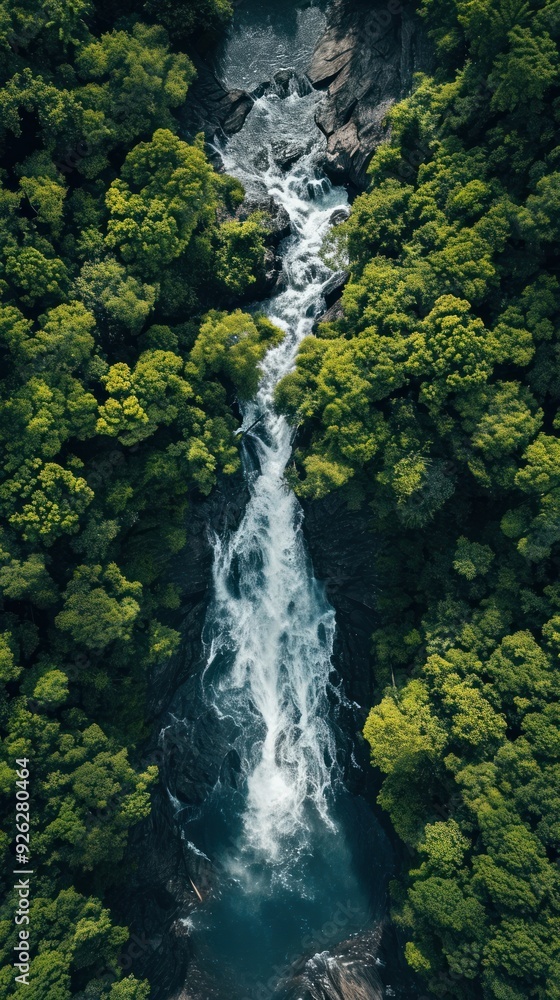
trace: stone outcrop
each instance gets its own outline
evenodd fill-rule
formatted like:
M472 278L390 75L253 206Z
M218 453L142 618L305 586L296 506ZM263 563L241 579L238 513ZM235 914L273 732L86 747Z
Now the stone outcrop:
M341 942L333 951L319 951L311 957L303 958L295 969L291 979L281 991L282 1000L382 1000L385 994L379 978L376 962L382 940L383 926L381 922L373 931L354 935L346 941Z
M330 176L339 183L349 182L359 189L365 187L367 166L375 149L387 135L385 117L390 106L409 92L415 72L428 69L431 61L430 48L419 20L410 7L397 0L369 0L357 3L350 0L335 0L330 10L327 30L316 46L308 72L309 79L316 88L326 89L326 98L318 110L316 120L327 139L325 167Z
M317 333L320 324L325 323L331 323L343 318L344 316L344 311L341 297L335 301L331 307L318 317L313 326L313 333Z
M189 740L188 724L195 712L202 710L194 681L203 663L202 633L212 580L212 558L211 533L235 527L243 514L247 496L242 476L220 483L209 499L192 505L189 511L189 541L177 561L172 576L182 589L181 609L166 622L181 632L181 645L177 654L154 670L150 678L147 702L148 721L154 736L142 755L141 766L158 765L162 779L153 792L151 815L131 830L128 852L131 866L127 875L126 892L119 885L110 901L116 915L130 928L131 936L118 959L124 971L151 980L153 1000L166 1000L179 996L189 968L189 982L193 973L193 952L189 927L189 915L200 903L198 892L204 897L213 890L216 874L209 860L183 839L176 818L174 803L167 789L195 805L219 774L235 773L235 762L231 757L229 743L218 743L208 728L200 727L198 744L193 747ZM178 693L186 721L170 727L169 709Z
M326 283L323 289L323 295L327 309L330 309L340 298L342 292L350 276L349 272L341 269L333 274Z
M203 58L196 53L190 52L190 57L195 66L197 73L196 80L190 85L187 103L181 114L182 124L188 134L193 135L200 131L204 132L209 142L218 132L228 136L233 135L241 129L254 103L253 99L247 91L239 89L229 91L222 85Z
M188 540L186 548L180 552L172 572L172 579L180 586L182 598L180 611L171 616L166 623L180 632L182 639L180 650L171 660L166 660L152 671L148 694L149 720L154 723L168 706L173 695L184 681L197 669L202 655L201 636L212 580L212 568L213 552L210 539L213 532L218 534L237 525L241 518L248 498L243 478L240 474L223 480L208 499L191 505L188 514Z
M303 529L312 560L315 576L324 583L329 601L335 609L337 617L337 629L335 637L334 665L344 680L344 686L348 697L363 708L362 722L373 698L373 681L371 647L371 636L376 626L377 616L375 609L376 573L374 556L375 546L371 544L371 520L368 510L349 510L345 501L335 493L319 501L305 502Z

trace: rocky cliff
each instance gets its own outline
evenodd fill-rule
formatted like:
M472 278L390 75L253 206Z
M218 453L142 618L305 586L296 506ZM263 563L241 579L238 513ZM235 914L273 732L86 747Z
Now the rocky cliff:
M182 839L176 820L175 804L166 789L170 788L186 801L197 802L209 784L214 784L230 749L229 745L219 745L213 738L210 718L207 727L200 727L202 746L193 748L188 740L189 722L196 713L202 711L196 682L204 657L202 634L212 581L212 558L211 535L236 526L242 516L247 497L243 480L240 475L221 482L208 500L192 505L188 517L188 543L175 564L173 576L182 593L181 610L166 622L181 632L182 641L178 653L155 670L150 678L147 709L152 736L143 753L142 766L158 765L161 780L153 793L151 816L133 829L128 855L132 860L126 895L119 891L112 901L115 913L131 929L131 936L119 959L122 968L150 981L152 1000L179 1000L188 969L191 987L198 976L189 934L188 916L199 903L199 896L210 889L214 874L207 860ZM180 724L173 728L172 710L180 703ZM202 984L196 995L211 1000L210 991Z
M324 583L329 601L335 609L337 618L334 660L336 668L344 680L345 689L349 698L361 706L369 708L373 692L373 678L371 666L371 635L375 627L375 600L376 578L368 512L349 510L346 502L336 494L319 501L305 504L305 517L303 528L316 577ZM363 543L367 535L367 545Z
M329 13L327 30L317 44L308 72L309 79L316 88L326 88L326 97L317 114L317 123L327 138L325 169L339 183L349 182L360 190L365 187L367 166L375 149L387 135L385 117L392 104L406 95L412 85L414 73L428 69L431 61L429 44L412 4L405 5L398 0L370 0L356 3L349 0L335 0Z

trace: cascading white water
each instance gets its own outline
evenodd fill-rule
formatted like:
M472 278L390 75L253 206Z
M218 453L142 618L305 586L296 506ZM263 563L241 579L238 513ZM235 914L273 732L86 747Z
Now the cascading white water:
M301 507L284 479L295 431L274 408L274 392L279 380L294 367L298 347L325 306L323 293L332 273L319 256L324 237L334 220L348 211L346 190L332 186L319 167L325 140L314 123L314 114L321 97L303 77L283 72L257 99L241 131L220 148L225 170L241 180L250 199L261 204L271 198L288 212L292 232L280 248L283 265L281 291L256 307L286 332L282 342L265 356L257 397L244 407L242 452L249 499L237 529L214 538L214 586L204 628L205 664L176 694L162 742L178 749L168 768L169 790L183 838L186 869L200 896L185 901L185 917L194 950L186 984L192 1000L274 1000L297 994L298 1000L341 997L338 982L363 985L362 996L378 1000L366 948L364 974L348 971L346 959L337 957L336 946L376 928L385 913L385 886L391 867L391 850L379 825L362 799L347 792L342 779L356 767L351 735L361 722L331 682L335 617L322 586L317 582L304 544ZM268 30L268 5L262 7Z
M245 462L251 497L241 524L230 538L216 539L214 571L215 596L208 615L207 632L211 637L210 663L227 649L229 668L210 685L207 695L219 711L230 715L247 733L241 755L247 791L243 820L246 844L264 852L271 860L278 859L285 847L292 853L295 841L305 838L310 806L329 824L328 801L336 752L329 720L328 687L335 622L334 613L313 576L301 533L301 509L283 477L291 452L293 431L284 417L274 411L273 392L280 378L293 367L298 346L324 305L322 290L332 274L319 255L334 209L347 205L346 191L332 186L316 167L323 140L312 119L319 96L294 75L290 81L288 97L273 91L258 99L242 132L229 141L223 152L224 168L242 181L250 196L269 195L289 213L292 231L284 255L285 290L263 305L268 316L286 332L282 343L268 353L262 365L262 377L256 399L244 408L243 429L259 422L250 433L258 471ZM283 171L274 160L274 151L285 139L306 151L289 170Z

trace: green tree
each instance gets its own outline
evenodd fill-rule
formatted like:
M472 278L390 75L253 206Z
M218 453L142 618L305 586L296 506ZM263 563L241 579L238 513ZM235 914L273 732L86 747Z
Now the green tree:
M200 145L190 146L165 129L158 129L150 142L142 143L128 154L123 167L121 177L113 182L107 194L107 205L110 216L108 226L107 243L109 247L119 249L125 262L134 266L142 277L156 278L162 269L185 250L196 226L209 218L214 204L214 190L213 174Z
M100 566L78 566L65 592L64 609L57 615L56 622L59 628L70 633L75 640L92 649L102 649L114 640L130 638L133 624L141 609L137 599L142 593L141 583L127 581L116 564L112 563L104 569Z

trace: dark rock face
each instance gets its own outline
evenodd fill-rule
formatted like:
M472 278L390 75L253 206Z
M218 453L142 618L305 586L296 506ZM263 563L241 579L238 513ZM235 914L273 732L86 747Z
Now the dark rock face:
M344 288L349 278L349 272L342 270L334 273L329 279L325 285L323 291L323 295L327 308L330 309L339 299Z
M242 128L246 118L254 103L253 99L246 91L237 89L229 91L221 84L202 57L191 51L190 56L197 70L197 77L189 89L188 99L182 115L182 122L187 132L193 135L200 131L204 132L208 140L212 139L216 133L221 132L228 136L236 133Z
M133 829L129 842L128 853L136 861L131 884L126 886L126 899L116 901L115 909L117 913L121 910L131 932L129 943L124 949L120 960L125 974L131 970L143 977L147 976L156 987L154 996L168 997L180 982L184 981L192 952L186 922L188 914L196 905L197 897L189 881L183 844L177 834L169 811L165 806L163 789L158 787L153 798L153 807L150 819Z
M344 317L341 294L349 278L349 272L345 271L339 271L334 274L327 284L325 290L325 302L326 308L325 312L318 317L314 323L313 328L313 333L317 333L318 327L320 323L333 322ZM350 207L342 207L334 210L329 221L331 226L335 227L346 221L349 215Z
M331 215L329 220L329 224L334 227L339 225L348 219L350 212L349 207L340 207L335 209Z
M383 1000L384 992L377 973L376 960L379 951L383 930L381 923L375 930L361 935L354 935L348 940L342 943L333 951L324 951L302 960L292 979L281 993L282 1000Z
M155 722L167 707L178 688L198 667L202 656L201 637L211 585L213 553L210 538L212 532L220 533L227 527L238 525L246 503L247 495L243 479L240 475L223 481L209 499L191 506L189 513L187 545L178 558L173 571L172 579L179 584L182 592L181 608L174 620L168 623L180 632L182 641L178 654L153 670L148 691L148 718Z
M253 93L254 97L261 96L265 93L274 92L279 98L285 98L294 93L302 96L310 93L312 89L308 77L293 70L281 70L275 74L271 81L260 85Z
M300 142L288 142L282 139L272 144L272 155L275 162L283 171L287 171L295 162L308 152L314 138L310 136L308 143Z
M337 299L329 309L328 309L318 317L313 326L313 333L317 333L319 325L322 323L331 323L343 318L344 314L343 304L341 299Z
M334 658L335 666L344 681L344 686L347 696L368 711L372 703L374 689L371 653L371 636L376 626L375 597L376 590L375 547L372 540L371 521L368 510L350 510L340 496L333 494L321 500L304 504L305 517L303 528L313 564L315 576L325 583L328 598L335 609L337 618Z
M241 89L227 90L218 79L203 57L192 50L189 54L198 74L189 89L188 98L182 113L183 125L191 135L202 130L210 141L217 133L230 136L241 130L256 99L266 93L274 92L282 99L297 91L300 95L310 92L311 88L308 78L291 70L280 71L269 81L264 82L250 93ZM294 146L292 152L280 157L279 163L283 158L285 169L306 150Z
M410 90L414 73L430 67L430 50L420 23L411 9L398 0L369 0L356 3L349 0L335 0L330 12L328 28L316 47L308 73L314 87L327 89L327 94L317 113L316 122L328 139L324 168L337 183L351 182L358 190L365 187L367 166L375 149L388 135L383 120L390 107Z
M236 213L236 217L242 221L255 212L265 213L265 218L263 222L263 227L265 234L265 241L267 245L275 247L291 233L291 224L288 212L271 197L256 200L246 197Z
M166 776L170 792L181 804L194 805L204 802L219 779L224 783L235 786L240 764L237 752L231 748L240 731L231 718L221 719L215 709L207 705L202 698L199 676L192 676L180 689L170 707L168 722L160 742L166 756Z
M143 768L156 763L162 777L153 794L151 815L131 831L128 852L133 864L131 875L127 877L126 892L119 890L111 901L116 916L131 929L131 936L120 957L122 968L152 982L152 1000L165 1000L181 994L188 967L190 980L193 957L187 917L212 890L217 877L210 861L181 838L170 794L185 802L198 803L218 778L235 780L235 760L231 758L231 745L225 738L218 742L210 717L207 726L198 728L199 740L195 747L189 739L189 722L203 710L196 681L203 661L202 633L212 580L211 531L219 533L238 524L248 498L241 475L221 484L207 501L193 505L189 513L189 539L175 566L173 577L181 585L183 596L180 613L168 623L181 632L182 640L179 653L152 673L148 693L147 713L154 735L141 760ZM175 721L168 713L172 705L176 712Z

